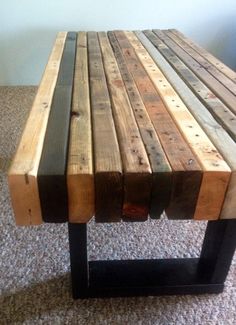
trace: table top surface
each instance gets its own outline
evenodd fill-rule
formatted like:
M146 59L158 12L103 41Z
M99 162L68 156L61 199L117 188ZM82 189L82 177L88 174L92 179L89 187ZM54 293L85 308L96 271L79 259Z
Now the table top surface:
M45 222L74 222L87 223L94 215L97 222L144 221L149 217L158 219L164 210L170 219L216 220L235 217L236 205L236 73L212 55L178 31L164 30L93 32L59 32L47 65L8 175L10 192L17 225L35 225Z

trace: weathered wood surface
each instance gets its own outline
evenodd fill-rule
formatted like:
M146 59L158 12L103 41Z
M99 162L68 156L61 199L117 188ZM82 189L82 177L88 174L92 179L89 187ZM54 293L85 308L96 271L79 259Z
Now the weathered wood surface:
M48 222L62 222L87 223L94 215L96 222L143 221L149 217L158 219L164 210L170 219L200 219L210 220L235 218L236 202L236 95L236 74L222 63L175 30L133 31L63 33L59 34L33 105L19 146L9 172L9 186L17 224L26 225Z
M69 32L66 39L57 81L55 88L46 132L44 142L41 158L38 171L38 182L40 199L43 219L46 222L64 222L68 220L68 207L67 190L66 173L69 131L71 110L72 93L76 50L76 44L77 34L74 32Z
M187 53L194 59L203 67L225 87L233 94L236 95L236 85L231 79L226 76L213 65L210 63L201 55L196 51L187 43L180 37L175 33L171 33L173 32L169 30L168 31L164 31L171 37L172 36L176 43Z
M120 221L122 214L123 192L122 166L120 153L112 112L110 99L103 64L100 46L99 43L97 33L93 32L88 32L88 39L89 73L90 82L91 110L93 130L93 145L94 155L95 177L95 205L96 213L95 217L98 222L113 221Z
M214 116L224 127L234 140L236 140L236 120L235 116L227 106L197 77L180 59L162 40L156 35L152 34L149 34L149 37L153 43L160 51L171 64L173 67L179 74L185 82L202 102L210 111Z
M153 218L158 218L162 214L164 209L168 206L171 190L171 176L172 178L171 168L165 154L157 135L154 127L147 112L143 102L133 78L126 65L125 59L115 35L113 32L109 32L108 35L117 61L122 78L124 82L138 127L150 161L152 172L152 187L151 191L152 193L150 205L150 216Z
M174 122L169 114L153 84L135 53L135 51L123 32L115 32L115 34L121 47L128 68L133 77L145 106L148 113L157 133L161 143L170 163L173 173L173 177L172 190L170 202L166 210L170 218L191 218L194 213L200 186L202 174L201 169L195 157L186 143Z
M8 179L10 192L15 218L17 225L34 225L42 223L42 215L38 189L37 176L46 129L52 101L54 90L56 83L67 32L60 32L57 37L38 90L17 150L8 173Z
M236 97L226 88L217 80L203 67L186 52L179 46L175 40L177 41L175 35L168 32L164 32L159 30L154 30L157 36L159 36L181 59L210 89L214 92L216 96L220 98L231 110L234 113L236 113L236 109L235 104Z
M145 31L144 33L140 32L136 32L136 35L148 51L156 63L171 83L196 119L220 152L230 167L232 171L232 173L220 218L235 218L236 200L232 199L236 196L236 144L223 128L220 123L217 122L210 113L207 108L194 94L184 81L180 77L177 73L171 66L171 59L174 54L152 31ZM178 66L180 66L182 62L178 62Z
M127 219L131 218L133 220L145 220L148 216L151 191L151 170L147 154L143 143L140 134L128 96L113 52L107 36L105 32L99 33L99 37L106 75L109 87L112 104L113 115L120 147L123 165L124 189L123 216Z
M185 139L195 154L203 170L203 176L200 191L196 208L194 215L194 219L199 219L204 218L204 211L208 209L208 219L214 220L219 218L230 176L231 170L199 124L197 122L184 103L146 50L137 38L134 33L126 32L128 38L133 46L145 69L149 75L160 95L173 119L178 126Z
M69 151L68 155L67 174L68 197L69 213L69 222L88 222L93 216L95 212L94 182L92 148L92 131L90 105L89 88L88 63L87 50L87 37L86 32L79 32L77 39L77 49L73 90L72 109L72 113L70 130Z
M236 82L236 72L234 71L217 58L203 48L198 45L190 39L184 35L179 31L175 29L170 29L170 31L182 39L189 45L197 52L209 62L212 64L229 78L235 82Z

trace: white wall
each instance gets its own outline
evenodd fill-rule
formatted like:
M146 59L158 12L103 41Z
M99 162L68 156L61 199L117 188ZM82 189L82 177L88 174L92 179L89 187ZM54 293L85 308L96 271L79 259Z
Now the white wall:
M61 30L94 30L127 29L168 28L177 28L215 54L231 67L236 68L236 0L182 0L176 1L172 0L145 0L121 0L117 1L107 0L38 0L0 0L0 85L23 85L38 84L57 32Z

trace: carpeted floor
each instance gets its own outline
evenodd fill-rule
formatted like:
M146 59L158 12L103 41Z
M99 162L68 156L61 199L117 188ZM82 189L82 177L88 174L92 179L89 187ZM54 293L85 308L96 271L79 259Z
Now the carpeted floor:
M202 324L218 325L236 324L236 299L235 280L236 276L235 258L227 279L224 293L217 295L156 297L140 298L92 299L81 301L72 301L70 289L69 259L67 229L66 225L44 225L36 227L15 227L6 180L6 172L16 147L36 91L36 87L0 87L0 94L0 265L0 324L132 324L161 324L165 325L178 324ZM167 221L164 217L162 220L136 224L96 225L92 221L89 226L89 251L90 259L138 258L183 257L198 256L203 238L206 223L186 221L181 222Z

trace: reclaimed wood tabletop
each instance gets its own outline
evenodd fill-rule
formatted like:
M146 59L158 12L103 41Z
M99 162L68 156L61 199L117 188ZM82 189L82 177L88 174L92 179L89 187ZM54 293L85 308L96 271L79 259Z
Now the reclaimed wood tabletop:
M8 175L10 194L17 225L35 225L45 222L56 222L87 223L94 216L96 222L145 221L149 217L158 220L164 211L169 219L217 220L236 218L236 73L212 55L175 29L165 30L154 30L140 31L78 32L59 32L39 87Z

